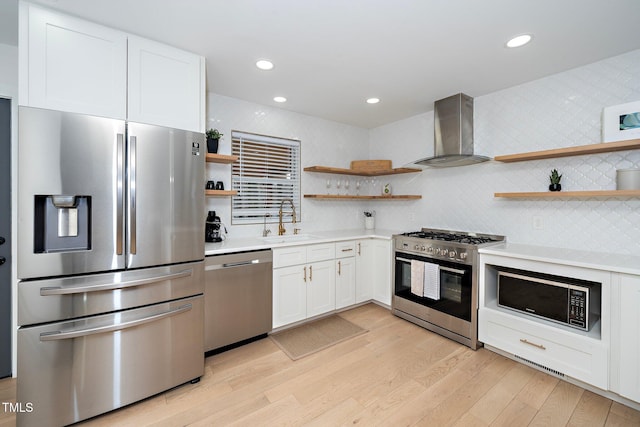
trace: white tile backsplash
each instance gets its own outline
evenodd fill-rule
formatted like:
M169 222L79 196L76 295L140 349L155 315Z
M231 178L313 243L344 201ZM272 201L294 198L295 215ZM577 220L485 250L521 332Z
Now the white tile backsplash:
M471 166L443 169L428 169L419 174L378 177L373 188L369 182L361 188L362 194L377 192L384 183L391 183L394 194L421 194L423 199L412 201L378 201L374 202L302 200L302 229L306 231L363 227L363 210L376 209L376 227L388 229L413 230L424 226L428 227L505 234L510 242L579 249L634 254L640 254L640 199L499 199L493 197L494 192L519 191L547 191L549 170L556 168L563 174L562 182L563 190L615 189L616 168L640 167L640 150L506 164L493 161ZM595 143L601 142L601 113L603 107L640 100L640 50L507 89L475 98L475 153L491 156ZM395 168L417 159L433 155L433 111L370 130L363 129L210 93L208 101L208 127L218 127L225 135L221 143L221 153L229 153L231 129L290 138L302 139L302 166L321 165L346 168L353 159L391 159ZM348 177L302 172L302 193L326 193L325 180L331 178L335 189L335 180ZM225 222L230 219L230 199L209 198L207 208L217 210ZM222 177L226 186L230 181L229 165L208 165L208 172L216 180ZM259 235L263 226L228 226L231 236ZM541 223L542 229L533 228L534 216ZM350 192L355 193L355 177L352 182Z

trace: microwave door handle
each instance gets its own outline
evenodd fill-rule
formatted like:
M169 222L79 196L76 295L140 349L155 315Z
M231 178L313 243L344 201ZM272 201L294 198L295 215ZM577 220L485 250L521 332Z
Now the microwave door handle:
M95 285L72 287L44 287L40 289L40 296L66 295L90 292L103 291L133 287L149 284L166 280L176 279L191 276L193 270L189 269L169 274L115 283L110 282Z
M83 337L96 334L122 330L141 325L147 323L156 321L182 313L192 309L192 304L189 303L171 310L134 320L103 326L65 332L57 331L44 333L40 335L40 341L53 341Z

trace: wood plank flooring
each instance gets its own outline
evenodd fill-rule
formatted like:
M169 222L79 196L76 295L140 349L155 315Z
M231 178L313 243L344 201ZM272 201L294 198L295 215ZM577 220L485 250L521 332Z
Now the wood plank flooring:
M366 334L293 362L268 338L206 359L205 375L199 383L184 385L138 403L79 424L85 427L116 426L334 426L350 425L373 426L640 426L640 412L486 350L473 351L394 316L387 310L371 303L340 314L345 318L369 330ZM3 402L15 401L15 379L0 380L0 398ZM0 427L14 425L15 417L0 410Z

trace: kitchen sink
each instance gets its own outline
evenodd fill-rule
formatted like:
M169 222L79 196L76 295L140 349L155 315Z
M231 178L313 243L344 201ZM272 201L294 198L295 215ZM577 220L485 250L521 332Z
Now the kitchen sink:
M284 235L280 236L276 235L274 236L262 237L262 240L268 243L282 243L303 241L317 239L320 237L314 235L308 234L293 234L291 235Z

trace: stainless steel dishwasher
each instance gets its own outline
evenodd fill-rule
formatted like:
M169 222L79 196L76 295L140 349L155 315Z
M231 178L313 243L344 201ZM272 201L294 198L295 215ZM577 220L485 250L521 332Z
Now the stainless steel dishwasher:
M261 250L220 255L207 256L205 260L205 323L204 327L205 337L205 353L214 350L266 334L272 330L272 250Z

